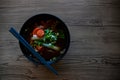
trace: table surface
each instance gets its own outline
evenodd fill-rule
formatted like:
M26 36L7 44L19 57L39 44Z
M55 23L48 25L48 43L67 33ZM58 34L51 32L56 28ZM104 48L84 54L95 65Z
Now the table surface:
M1 0L0 3L0 80L120 80L120 5L119 0ZM60 76L57 76L51 72L42 65L36 66L25 58L22 53L19 46L18 41L17 39L12 36L9 32L10 27L14 27L17 31L20 31L21 27L25 21L31 17L32 16L37 14L41 14L42 13L48 13L56 16L63 20L68 27L71 37L71 42L70 47L67 53L64 58L57 63L52 65L58 72Z

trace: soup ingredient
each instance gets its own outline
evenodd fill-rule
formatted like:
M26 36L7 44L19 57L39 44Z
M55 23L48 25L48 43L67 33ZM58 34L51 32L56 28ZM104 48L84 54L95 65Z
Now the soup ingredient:
M46 29L45 32L45 34L43 38L44 42L53 44L56 43L58 35L56 34L58 33L52 32L54 31L50 29Z
M33 40L38 39L40 39L36 36L38 35L33 35L31 39Z
M43 44L43 46L50 48L57 51L60 51L60 48L57 46L55 46L49 43L50 44Z
M35 35L37 35L38 38L42 38L44 35L44 30L38 27L34 29L32 34Z
M36 46L36 48L38 51L42 50L43 47L41 46Z
M42 29L39 28L38 27L33 30L33 37L32 38L31 44L34 48L37 48L38 46L44 46L44 47L50 48L50 49L53 49L53 50L60 51L60 47L56 46L55 44L58 38L58 36L60 34L53 32L53 30L49 29L44 30L44 33L43 33ZM38 34L40 34L38 35ZM39 36L39 35L41 35ZM43 35L45 35L43 36ZM42 36L40 37L40 36ZM37 46L37 47L36 46Z

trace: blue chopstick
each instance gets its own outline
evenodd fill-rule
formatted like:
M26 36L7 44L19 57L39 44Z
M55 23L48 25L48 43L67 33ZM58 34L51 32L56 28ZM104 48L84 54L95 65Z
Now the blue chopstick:
M9 31L22 43L34 56L39 59L40 62L42 63L49 69L54 73L57 75L58 74L56 70L43 58L40 54L36 52L28 42L13 28L9 28L11 29Z

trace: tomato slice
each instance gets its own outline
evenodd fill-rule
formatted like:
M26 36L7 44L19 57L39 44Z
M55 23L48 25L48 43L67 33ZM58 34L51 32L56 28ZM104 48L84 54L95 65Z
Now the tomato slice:
M36 35L40 38L44 36L44 30L38 27L33 30L33 35Z
M41 46L36 46L36 48L38 51L42 50L43 47Z

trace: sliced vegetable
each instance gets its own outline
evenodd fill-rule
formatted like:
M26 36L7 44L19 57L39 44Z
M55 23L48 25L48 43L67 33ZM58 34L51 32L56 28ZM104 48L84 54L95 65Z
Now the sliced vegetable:
M44 30L38 27L33 30L33 35L38 35L36 36L40 38L44 36Z
M58 51L60 50L60 48L51 44L44 44L46 43L42 44L44 46L52 49Z
M41 46L36 46L36 48L39 52L43 47Z
M49 29L45 29L44 31L41 29L37 27L37 29L36 27L33 31L33 35L32 40L33 40L31 45L35 48L37 48L43 46L57 51L60 51L60 47L56 46L55 44L59 36L59 38L64 38L64 35L62 31L59 31L59 33L57 32L56 34L53 30ZM43 35L44 35L44 36L43 37ZM37 50L38 50L39 49L37 49Z

